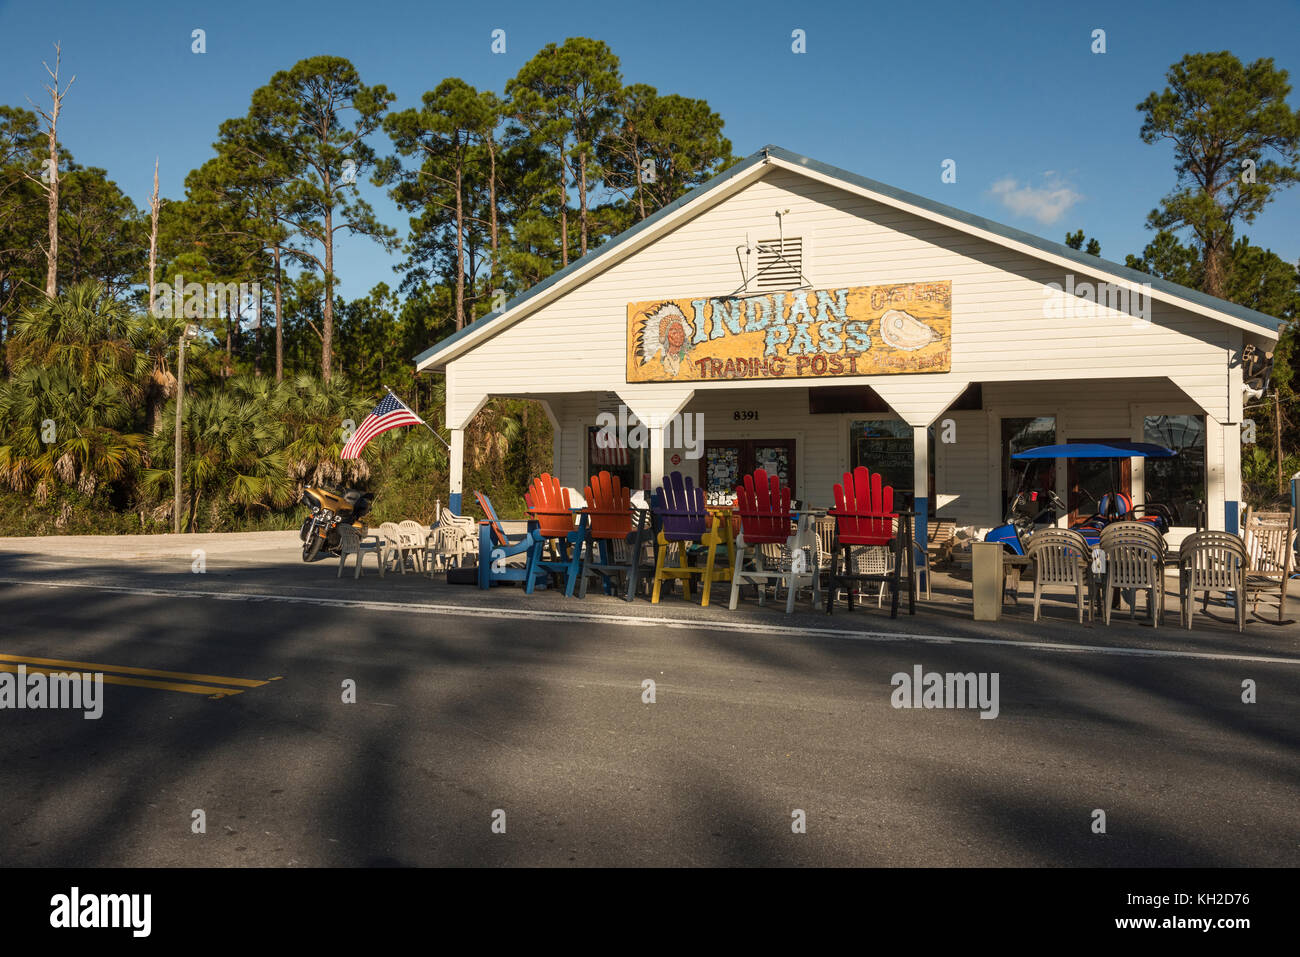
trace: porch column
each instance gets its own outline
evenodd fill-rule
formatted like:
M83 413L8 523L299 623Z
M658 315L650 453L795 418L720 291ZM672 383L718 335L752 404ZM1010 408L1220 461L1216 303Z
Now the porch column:
M913 451L914 465L913 472L915 527L915 542L924 554L928 547L928 477L929 473L928 450L928 428L924 426L913 426ZM928 585L928 581L918 582L918 587ZM909 561L915 561L914 556L908 556Z
M1222 425L1223 462L1224 530L1238 534L1241 494L1241 425L1236 423Z
M566 411L564 398L552 396L543 398L537 396L536 400L545 414L552 429L552 457L551 474L560 479L561 483L573 486L581 493L586 477L581 475L581 466L573 467L563 459L563 442L564 438L563 417Z
M672 420L692 399L695 390L672 386L650 385L646 384L628 388L618 392L620 400L646 429L648 434L648 447L645 451L649 457L650 493L663 484L666 456L665 435Z
M450 433L449 498L448 507L458 515L464 514L462 508L464 457L464 430L470 425L477 414L487 403L488 396L482 393L462 391L459 387L458 377L452 368L447 373L445 423Z
M463 470L464 462L464 429L451 429L450 434L450 469L449 482L450 486L449 507L452 512L458 515L462 515Z
M648 452L651 479L649 493L653 494L654 490L663 485L665 458L665 427L661 424L646 427L649 435Z

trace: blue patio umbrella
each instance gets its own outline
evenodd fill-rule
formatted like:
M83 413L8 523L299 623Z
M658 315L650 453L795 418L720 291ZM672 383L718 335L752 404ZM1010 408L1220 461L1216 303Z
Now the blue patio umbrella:
M1174 457L1177 453L1173 450L1149 443L1127 442L1071 443L1036 447L1011 455L1013 459L1095 458L1116 460L1130 457L1159 458Z
M1175 450L1149 443L1115 441L1101 442L1069 443L1031 448L1012 455L1013 460L1036 460L1062 458L1085 459L1106 459L1116 462L1122 459L1135 457L1148 458L1167 458L1177 455ZM1112 465L1112 489L1118 490L1119 478L1116 466ZM1116 504L1116 497L1112 495L1109 500L1108 513L1114 515Z

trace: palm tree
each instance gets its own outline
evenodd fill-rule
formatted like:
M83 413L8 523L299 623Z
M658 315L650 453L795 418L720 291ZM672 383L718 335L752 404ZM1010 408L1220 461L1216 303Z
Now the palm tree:
M183 488L188 491L189 501L185 525L191 531L195 530L201 503L209 500L214 507L225 503L245 508L284 508L295 502L295 487L286 472L285 433L271 406L248 396L259 391L246 382L232 380L232 389L195 396L187 401L182 412ZM173 489L173 469L146 468L143 473L144 486L160 497ZM165 460L171 449L172 438L167 430L159 430L150 438L150 448L156 460ZM169 402L164 414L175 416L174 402Z
M86 386L67 367L26 365L6 384L0 384L0 482L19 492L33 491L38 504L45 504L57 482L76 487L85 495L93 495L101 482L125 479L140 462L145 437L119 430L130 422L134 411L119 388L112 385Z
M132 321L129 309L97 282L88 281L75 284L53 298L43 298L16 317L10 342L9 360L15 373L30 366L69 369L88 390L106 387L120 391L130 402L137 398L148 357L138 352L132 341Z
M14 375L0 389L0 481L16 491L33 491L37 502L43 505L59 482L92 496L101 483L126 479L141 459L144 437L131 432L144 358L130 342L130 311L96 282L75 283L55 298L42 298L15 318L8 356Z
M329 383L309 374L300 374L283 383L277 394L275 412L286 432L287 443L284 448L289 476L297 484L299 493L305 485L339 486L364 481L370 477L370 470L364 459L341 460L340 456L347 439L345 424L349 421L358 428L373 407L373 400L355 396L344 379L336 374Z
M130 341L139 354L147 357L140 388L145 402L145 433L152 434L159 425L159 417L163 404L175 394L177 380L170 367L171 354L178 348L178 342L187 321L183 316L154 315L146 311L129 324Z

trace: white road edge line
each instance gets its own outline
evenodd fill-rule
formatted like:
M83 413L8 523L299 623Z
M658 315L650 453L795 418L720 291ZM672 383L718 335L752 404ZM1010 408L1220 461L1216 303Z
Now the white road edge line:
M1134 657L1148 657L1290 665L1300 665L1300 659L1263 656L1124 647L1082 645L1048 642L971 637L862 631L773 625L753 622L702 621L674 618L644 618L621 615L550 611L538 609L489 609L463 605L322 598L289 594L224 592L179 588L171 589L0 577L0 583L55 588L80 588L149 597L169 597L183 596L229 600L274 601L346 608L361 608L517 621L521 618L560 622L617 624L633 627L663 627L681 630L696 630L787 637L821 637L880 642L900 642L913 641L932 644L967 644L979 646L1005 646L1042 651Z

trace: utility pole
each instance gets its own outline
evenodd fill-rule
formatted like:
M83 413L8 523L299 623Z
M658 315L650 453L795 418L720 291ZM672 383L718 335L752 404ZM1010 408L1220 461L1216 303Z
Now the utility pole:
M1277 491L1280 495L1285 489L1283 477L1283 463L1281 441L1281 420L1279 391L1275 388L1274 394L1275 428L1275 450L1277 477Z
M187 324L179 338L178 343L177 397L174 439L174 533L179 535L181 531L182 485L182 412L184 393L185 348L187 340L192 340L198 335L198 328L193 324Z

